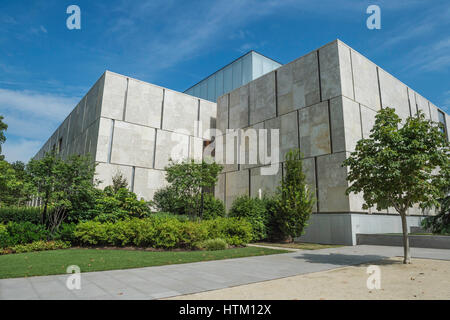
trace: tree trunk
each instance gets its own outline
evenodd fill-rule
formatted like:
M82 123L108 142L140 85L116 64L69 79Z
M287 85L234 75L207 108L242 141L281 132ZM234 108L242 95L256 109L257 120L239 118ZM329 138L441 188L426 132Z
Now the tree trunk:
M406 212L400 212L401 220L402 220L403 238L404 258L403 263L406 264L410 264L411 262L410 249L409 244L408 231L406 215Z

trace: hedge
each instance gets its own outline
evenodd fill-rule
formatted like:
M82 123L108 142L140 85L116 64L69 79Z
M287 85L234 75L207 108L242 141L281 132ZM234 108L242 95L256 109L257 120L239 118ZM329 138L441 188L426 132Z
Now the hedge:
M21 222L30 222L35 224L39 224L41 220L42 208L38 207L0 207L0 223L16 222L20 223Z
M225 240L228 245L233 245L237 246L245 244L252 240L253 235L250 223L243 219L235 218L218 218L210 220L200 221L181 221L173 217L162 217L154 216L149 218L139 219L135 218L114 223L107 222L103 223L94 221L83 222L77 225L74 232L74 236L81 245L131 246L162 248L166 249L179 248L196 248L198 244L206 240L221 238Z
M43 240L47 240L50 235L49 231L46 229L44 225L40 225L29 222L15 223L17 222L9 222L7 225L0 224L0 248L8 247L30 243L36 241Z
M39 240L41 241L36 241L31 243L19 245L8 247L4 249L0 249L0 255L15 253L21 253L39 251L49 250L64 249L70 248L70 243L58 240L56 241L43 241Z

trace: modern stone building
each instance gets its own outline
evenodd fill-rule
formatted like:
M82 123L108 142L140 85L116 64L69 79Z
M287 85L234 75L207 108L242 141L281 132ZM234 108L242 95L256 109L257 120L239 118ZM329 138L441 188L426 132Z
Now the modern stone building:
M156 86L107 71L81 101L35 157L41 157L45 152L54 148L64 156L74 153L81 154L90 153L98 164L97 173L104 186L110 184L112 175L119 170L129 179L132 190L141 197L151 199L155 191L165 185L164 170L174 145L181 146L182 157L201 158L204 143L212 138L204 132L210 128L217 128L227 136L227 129L279 129L280 150L277 173L273 175L261 175L262 163L226 164L215 189L215 195L224 201L228 209L236 197L245 194L255 197L262 193L269 194L274 191L282 176L284 156L289 149L299 147L304 155L304 166L308 181L317 198L315 212L303 240L325 243L356 244L356 233L401 232L401 223L394 210L362 210L362 195L345 195L347 168L341 166L342 162L354 149L357 141L368 136L373 125L376 112L382 107L394 107L403 120L421 110L433 121L444 123L448 137L450 117L429 101L357 52L340 41L336 40L287 64L273 70L219 97L216 103ZM410 226L417 226L425 213L415 208L410 210L408 220ZM259 141L258 147L266 146L269 140ZM236 139L235 149L241 149L240 139ZM250 150L244 145L246 154Z
M202 99L106 71L45 144L34 158L39 158L54 148L63 157L73 154L90 154L97 163L97 178L101 181L100 188L112 184L112 178L118 171L126 177L131 189L141 198L152 199L154 192L165 185L164 169L171 157L177 159L171 153L175 150L179 158L188 158L201 159L204 140L210 140L204 133L208 128L215 126L216 104Z

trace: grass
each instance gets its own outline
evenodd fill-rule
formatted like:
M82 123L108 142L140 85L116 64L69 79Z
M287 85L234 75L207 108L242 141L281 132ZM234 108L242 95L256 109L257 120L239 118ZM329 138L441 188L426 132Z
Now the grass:
M100 271L109 270L134 268L165 265L235 258L266 255L282 253L286 253L286 250L276 250L264 248L250 247L213 251L175 251L153 252L134 250L90 249L68 249L15 254L11 254L0 256L0 279L5 278L27 277L34 276L65 274L68 266L73 265L79 266L82 272Z
M289 248L307 250L315 250L320 249L331 248L342 247L342 245L330 245L326 244L306 243L281 243L263 242L253 243L256 245L262 245L276 247L285 248Z

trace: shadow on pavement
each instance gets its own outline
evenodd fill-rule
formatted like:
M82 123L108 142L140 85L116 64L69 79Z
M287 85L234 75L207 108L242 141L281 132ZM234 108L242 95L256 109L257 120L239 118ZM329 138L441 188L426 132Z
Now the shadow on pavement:
M353 255L333 253L327 254L314 254L304 253L293 258L305 260L306 262L313 263L320 263L334 265L355 265L360 264L387 259L389 257L378 255ZM398 262L392 261L393 264Z

